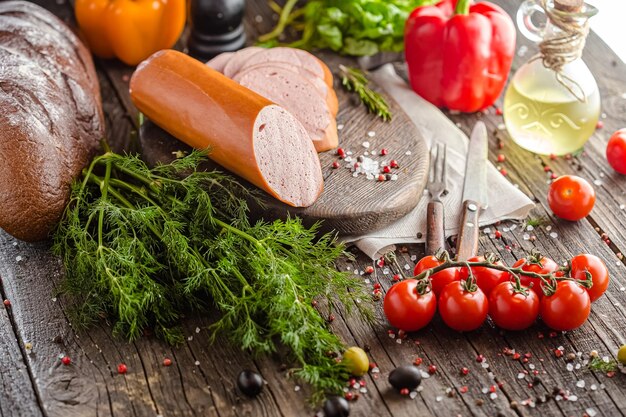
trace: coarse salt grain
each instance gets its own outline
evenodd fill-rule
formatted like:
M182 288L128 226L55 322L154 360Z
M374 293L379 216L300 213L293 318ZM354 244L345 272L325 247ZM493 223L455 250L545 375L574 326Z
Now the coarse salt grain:
M555 232L551 232L549 236L554 239L556 239L558 236L559 235Z
M587 408L585 411L588 416L591 417L595 417L597 415L597 411L595 409L591 408Z
M497 399L498 396L497 393L493 392L495 393L491 393L489 396L491 400L493 400Z
M382 274L388 274L390 273L390 269L388 268L384 268L382 272L384 273Z
M409 396L411 399L415 399L417 397L418 393L417 391L411 391L409 395Z
M23 260L22 256L18 256L20 255L16 256L15 260L17 261L15 262L21 262Z
M530 235L526 233L523 235L523 240L528 240L530 239Z
M576 386L579 388L584 388L585 386L585 381L583 380L579 380L578 382L577 380Z
M517 378L520 379L524 379L526 375L524 373L520 372L519 374L518 372Z
M571 395L566 398L570 401L574 402L578 400L578 397L575 395Z
M367 136L371 138L375 136L377 134L373 131L369 131L367 134Z
M600 186L602 185L602 181L599 179L594 180L593 182L596 186Z
M421 372L421 375L422 379L426 379L430 378L431 375L427 372L423 371L419 371Z
M527 225L526 230L528 231L532 231L534 230L534 226L530 225Z
M201 329L198 327L196 327L195 331L196 333L200 333Z
M295 393L296 392L300 391L301 387L298 385L297 384L294 388Z
M568 363L566 366L567 371L568 371L572 372L574 369L574 365L572 363Z
M201 365L200 364L200 361L197 360L193 363L197 366Z
M436 399L437 402L441 402L443 398L442 396L437 396Z
M483 231L483 233L488 234L490 234L491 230L490 228L484 228Z
M338 130L342 130L344 128L344 124L338 124L337 128Z
M412 154L412 152L410 151L406 151L405 154L406 155L408 156Z
M362 144L363 147L365 148L369 148L370 146L370 142L366 141L365 140Z
M409 270L410 268L409 264L405 264L404 267L405 270Z

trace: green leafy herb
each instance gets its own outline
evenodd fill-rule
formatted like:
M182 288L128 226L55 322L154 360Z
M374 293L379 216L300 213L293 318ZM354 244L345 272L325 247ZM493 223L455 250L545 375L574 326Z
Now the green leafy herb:
M596 371L605 372L615 372L618 368L618 363L614 360L606 361L601 358L597 356L591 359L588 365L589 369Z
M417 7L427 4L434 4L436 0L317 0L309 1L301 8L296 8L297 0L288 0L282 8L271 0L270 7L280 16L277 25L271 32L260 37L259 41L266 45L276 46L278 39L289 26L301 32L301 38L288 45L306 49L327 48L340 53L353 56L371 55L383 51L401 52L404 48L404 26L409 14Z
M275 352L279 344L287 347L292 360L297 364L291 373L314 386L317 400L326 392L340 393L347 374L327 353L343 351L342 341L329 330L325 319L312 304L313 298L327 298L329 307L337 300L349 308L355 305L368 315L367 292L360 282L350 275L336 270L333 263L345 253L332 235L316 236L317 227L307 228L296 217L284 221L249 223L246 199L257 198L229 176L216 171L208 172L198 170L199 165L206 160L206 153L197 151L171 163L150 169L136 156L125 156L109 152L97 157L83 173L82 180L73 185L71 200L55 233L53 251L62 258L67 273L62 289L76 301L74 319L84 326L106 317L114 323L114 333L133 340L150 328L171 344L183 342L178 322L185 310L214 306L222 315L211 327L212 334L226 334L239 348L259 353Z
M364 72L358 69L341 65L340 66L342 85L349 91L354 91L359 97L362 103L367 107L369 111L380 117L385 121L390 121L392 117L388 104L384 97L372 90L368 87L369 81Z
M538 217L536 218L530 218L525 221L525 226L531 226L535 228L536 228L543 225L547 223L547 219L544 217Z

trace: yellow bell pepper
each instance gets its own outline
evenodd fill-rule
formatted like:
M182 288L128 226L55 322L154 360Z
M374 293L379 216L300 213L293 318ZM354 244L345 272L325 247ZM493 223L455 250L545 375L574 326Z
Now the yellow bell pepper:
M96 55L103 58L111 58L116 57L128 65L136 65L156 51L170 48L175 44L183 30L186 19L186 0L75 0L75 15L80 29L91 51Z

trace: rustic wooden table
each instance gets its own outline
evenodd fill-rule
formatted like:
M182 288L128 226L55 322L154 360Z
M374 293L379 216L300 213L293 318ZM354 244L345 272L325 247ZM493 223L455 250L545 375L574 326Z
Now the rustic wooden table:
M480 240L481 251L497 251L508 264L534 248L561 262L582 251L600 255L607 263L612 279L607 295L595 304L589 321L577 331L555 335L539 324L521 333L501 332L488 323L475 332L460 334L450 330L437 319L425 329L402 340L390 337L380 303L376 306L380 324L369 326L357 318L339 315L331 326L350 345L369 346L371 359L377 363L381 373L365 376L367 391L352 405L353 416L478 415L614 416L626 413L626 374L609 375L588 370L583 361L592 349L611 358L626 340L626 267L621 253L626 252L626 178L611 171L603 154L610 131L626 126L626 67L597 36L590 34L584 57L600 84L605 126L590 140L581 158L552 160L530 154L509 141L503 132L496 134L503 119L493 109L485 114L452 116L466 132L479 117L490 127L490 159L503 152L509 179L538 203L531 216L545 221L533 230L507 222L489 229L502 231L502 240L482 232ZM231 416L303 416L315 414L306 404L306 391L285 377L285 367L279 354L272 358L254 358L229 345L222 336L211 346L206 329L212 317L193 316L185 319L186 344L174 349L148 335L133 344L114 338L106 321L87 332L74 332L66 315L66 303L54 294L62 274L58 260L49 255L47 244L28 245L0 232L0 290L2 298L10 301L10 307L0 308L0 416ZM545 168L557 174L575 173L594 183L598 198L591 216L577 223L562 222L552 215L545 201L549 175ZM136 127L133 108L127 93L128 76L133 70L116 63L97 61L109 136L120 144ZM422 383L423 389L413 400L391 391L386 377L395 366L411 363L418 357L423 359L422 369L433 363L438 371ZM243 399L235 387L235 377L244 367L259 371L269 384L256 400ZM248 1L248 31L266 31L274 21L264 1ZM63 0L38 1L71 24L71 7ZM401 253L400 264L412 266L424 251L422 246L408 246L407 253ZM370 262L359 253L354 263L341 263L340 268L362 269ZM570 364L553 353L559 347L566 353L582 353ZM385 290L391 285L390 275L378 270L377 278ZM514 0L498 1L511 14L520 3ZM517 360L503 353L508 347L523 355ZM128 374L118 375L116 365L123 362L128 366ZM67 354L72 360L70 367L61 364L60 357ZM568 400L553 397L560 389L568 393ZM516 56L515 68L529 57ZM171 358L173 366L163 367L163 358ZM471 370L467 376L460 375L462 366ZM486 361L479 363L475 358L483 354ZM520 38L518 49L527 43Z

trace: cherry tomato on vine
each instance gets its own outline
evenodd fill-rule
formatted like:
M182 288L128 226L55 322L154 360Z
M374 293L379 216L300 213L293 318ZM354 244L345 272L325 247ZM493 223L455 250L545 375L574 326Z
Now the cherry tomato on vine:
M489 315L497 326L506 330L523 330L529 327L534 323L538 316L540 307L540 300L536 293L527 287L521 286L522 292L516 290L514 282L504 282L499 284L494 288L489 296Z
M609 163L613 169L622 174L626 174L626 129L620 129L611 136L608 142L606 150L606 156Z
M509 278L509 273L505 271L501 271L487 267L471 267L470 269L475 277L478 287L488 296L497 285L508 280ZM462 266L459 273L460 280L465 280L468 276L468 268ZM485 258L481 256L473 256L466 261L471 262L484 262ZM498 260L495 264L498 265L503 266L502 262Z
M591 274L593 285L590 289L586 289L590 297L591 302L593 302L602 296L608 288L609 282L609 273L605 264L601 259L594 255L588 254L581 254L572 258L571 263L571 277L580 280L586 280L586 270Z
M523 271L532 272L539 274L547 274L556 271L559 267L557 263L551 259L540 255L534 255L527 258L521 258L516 262L514 263L513 268L521 268ZM522 275L520 275L520 281L523 286L531 287L541 300L543 296L543 292L541 288L541 279Z
M392 326L405 331L416 331L424 327L429 324L435 314L437 302L435 296L431 290L422 295L418 293L417 288L418 281L414 279L408 279L395 284L387 291L383 304L384 311L388 321Z
M548 204L555 215L563 219L573 221L577 221L587 216L591 211L595 203L595 192L592 186L584 179L577 176L569 175L564 175L553 181L550 187L548 195Z
M553 295L542 297L540 308L540 314L545 324L552 329L561 331L572 330L582 326L587 319L590 313L591 302L589 295L585 289L576 283L570 280L557 282L556 291Z
M451 282L459 280L459 268L448 268L430 276L432 290L436 296L439 296L444 287ZM414 275L416 276L425 271L441 265L443 262L433 255L423 257L416 265L414 269Z
M439 298L439 308L440 314L444 322L451 328L458 331L469 331L474 330L481 326L486 319L489 310L487 298L480 288L476 288L476 291L470 292L466 290L464 281L456 281L448 284L443 290Z

